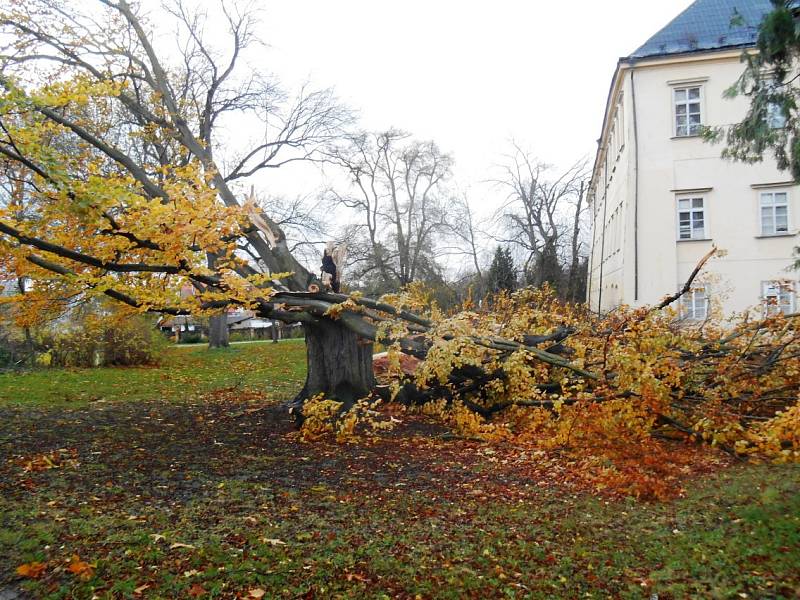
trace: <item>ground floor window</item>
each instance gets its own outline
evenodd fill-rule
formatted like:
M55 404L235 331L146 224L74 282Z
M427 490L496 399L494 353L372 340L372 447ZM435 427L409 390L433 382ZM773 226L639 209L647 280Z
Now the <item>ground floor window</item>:
M794 287L790 282L782 281L764 281L762 284L762 302L765 314L772 315L780 313L789 314L795 312L795 298Z
M708 315L708 298L705 288L695 288L683 295L681 299L681 316L687 320L700 321L705 320Z

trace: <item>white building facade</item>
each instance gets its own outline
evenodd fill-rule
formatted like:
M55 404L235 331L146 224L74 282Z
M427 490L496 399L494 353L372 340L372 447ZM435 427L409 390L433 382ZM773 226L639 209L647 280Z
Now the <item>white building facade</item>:
M623 304L637 306L656 303L680 287L703 256L715 245L725 255L710 262L695 291L683 298L684 317L702 320L708 313L710 299L728 314L760 306L765 310L797 310L793 282L799 275L791 269L800 221L800 189L786 172L778 171L771 157L752 165L722 160L722 146L705 143L699 135L701 125L722 126L740 121L747 111L748 98L725 99L722 95L742 74L741 53L753 45L762 16L771 8L769 0L698 0L629 57L620 59L611 86L588 196L593 225L587 298L591 310L605 312ZM734 9L742 16L744 23L731 26Z

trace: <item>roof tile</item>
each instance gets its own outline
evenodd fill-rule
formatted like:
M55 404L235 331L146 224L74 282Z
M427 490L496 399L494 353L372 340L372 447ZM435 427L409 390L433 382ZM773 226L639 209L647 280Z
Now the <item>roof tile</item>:
M758 28L765 14L771 10L771 0L696 0L687 8L640 47L631 54L629 58L641 58L753 45L757 38ZM742 23L732 24L733 16L738 13L742 18Z

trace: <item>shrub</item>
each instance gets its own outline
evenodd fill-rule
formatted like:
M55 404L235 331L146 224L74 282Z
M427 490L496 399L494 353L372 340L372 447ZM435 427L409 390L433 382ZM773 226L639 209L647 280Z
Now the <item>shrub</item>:
M305 329L302 327L290 327L289 332L288 339L301 339L305 338Z
M184 344L195 344L203 342L203 337L201 332L197 331L191 332L182 332L180 338L179 343Z
M29 365L35 355L33 344L27 342L20 332L5 326L0 326L0 368L17 368L21 366Z
M39 363L54 366L79 367L108 366L128 366L158 364L169 341L155 329L151 318L141 315L124 312L94 313L80 317L71 323L69 329L52 332L43 336L41 345L46 348L45 357Z

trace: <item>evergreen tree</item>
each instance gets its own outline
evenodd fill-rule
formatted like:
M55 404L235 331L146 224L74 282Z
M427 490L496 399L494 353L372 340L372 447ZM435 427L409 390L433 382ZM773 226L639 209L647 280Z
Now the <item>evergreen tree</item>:
M756 47L757 52L745 51L741 57L746 66L741 76L726 92L727 97L745 96L749 101L748 110L742 121L729 126L707 128L704 132L706 139L713 141L725 140L724 157L749 163L760 162L769 150L776 158L779 170L789 170L796 181L800 181L800 111L800 93L794 66L800 58L800 29L795 26L797 9L793 0L773 0L774 9L766 15L760 24ZM745 23L740 15L736 14L732 23L736 25L758 25L754 23Z
M487 274L487 287L490 292L495 293L502 290L513 291L517 286L515 269L512 256L509 248L505 248L498 246L494 255L493 260Z
M800 59L800 28L798 18L800 10L795 0L772 0L773 8L760 22L756 48L757 52L745 51L741 57L746 66L743 74L725 93L729 97L745 96L749 101L748 111L742 121L726 127L706 128L703 133L707 141L725 141L723 157L748 163L760 162L768 151L772 153L780 170L789 171L795 182L800 182L800 88L795 67ZM744 22L740 14L735 13L731 25L757 25ZM800 270L800 247L795 247L795 268Z

